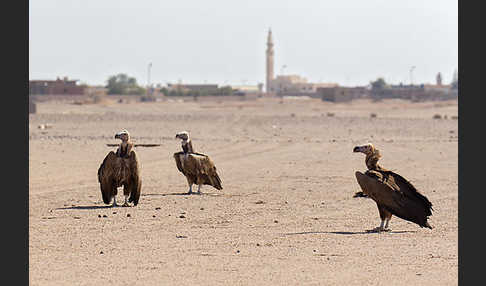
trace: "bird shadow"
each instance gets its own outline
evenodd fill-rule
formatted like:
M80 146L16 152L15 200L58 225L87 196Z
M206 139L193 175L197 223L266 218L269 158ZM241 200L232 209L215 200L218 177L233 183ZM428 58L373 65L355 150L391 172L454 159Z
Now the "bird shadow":
M113 208L113 206L109 205L101 205L97 206L95 205L93 206L74 206L68 207L56 208L56 210L66 210L70 209L85 210L101 209L106 208Z
M184 192L182 193L169 193L151 194L152 193L146 194L141 194L141 196L163 196L161 197L170 196L221 196L221 194L211 193L200 193L202 194L194 193L195 192L191 193Z
M283 234L286 235L296 235L315 234L330 234L347 235L366 234L375 234L378 232L362 231L355 232L347 231L310 231L308 232L303 232L287 233ZM392 234L393 233L397 234L402 233L414 233L417 231L390 231L386 232L382 232L384 233L388 233Z

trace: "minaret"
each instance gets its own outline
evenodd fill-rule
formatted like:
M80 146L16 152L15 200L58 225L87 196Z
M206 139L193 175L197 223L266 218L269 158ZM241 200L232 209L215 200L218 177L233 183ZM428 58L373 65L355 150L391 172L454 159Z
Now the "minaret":
M274 78L274 53L273 46L272 33L270 28L269 30L267 40L266 61L266 92L270 94L270 88L271 82Z

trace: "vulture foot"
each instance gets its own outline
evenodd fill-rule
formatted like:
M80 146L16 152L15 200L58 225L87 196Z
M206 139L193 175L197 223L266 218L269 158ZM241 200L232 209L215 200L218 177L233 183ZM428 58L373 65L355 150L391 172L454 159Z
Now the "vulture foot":
M124 207L130 207L130 205L126 202L121 206Z
M388 232L392 230L388 228L384 228L379 226L380 227L373 228L375 229L366 230L367 233L375 233Z

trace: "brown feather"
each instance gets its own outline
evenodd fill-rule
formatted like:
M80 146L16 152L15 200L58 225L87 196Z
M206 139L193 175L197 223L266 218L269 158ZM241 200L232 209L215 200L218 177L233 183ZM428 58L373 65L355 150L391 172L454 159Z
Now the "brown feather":
M103 161L98 170L98 178L102 195L103 201L105 204L109 204L113 197L117 195L117 188L123 186L124 190L124 194L130 195L129 202L133 202L136 206L138 203L141 191L141 181L138 160L135 151L131 150L128 156L122 157L117 156L115 152L110 151Z
M401 176L391 171L386 171L368 170L365 174L358 172L355 173L358 182L363 192L376 202L380 211L380 216L384 215L384 210L398 217L415 223L422 227L432 228L427 221L428 216L432 215L432 205L428 199L423 195L419 193L413 185Z
M190 154L182 152L174 153L174 157L178 170L185 175L189 182L199 185L210 185L219 190L223 189L222 188L221 183L221 179L217 173L216 168L213 162L207 155L199 153L192 153Z

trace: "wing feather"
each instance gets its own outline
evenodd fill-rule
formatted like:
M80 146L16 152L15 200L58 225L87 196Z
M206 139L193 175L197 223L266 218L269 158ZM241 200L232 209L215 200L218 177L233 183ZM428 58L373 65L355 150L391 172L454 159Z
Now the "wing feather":
M214 187L219 190L223 189L222 188L221 183L221 179L217 173L216 168L212 160L207 155L200 153L191 153L185 154L182 152L177 152L179 153L174 153L174 157L178 170L183 173L186 177L190 176L195 183L198 184L210 185ZM184 159L184 162L180 161ZM183 155L184 157L180 156Z
M114 177L114 169L117 168L118 163L116 159L118 158L113 151L110 151L104 159L98 170L98 180L100 184L100 188L102 195L103 202L108 205L111 201L111 199L114 194L116 190L116 187L113 182L114 180L113 175Z
M130 172L129 173L130 178L128 179L129 183L130 195L128 200L129 202L133 202L135 206L138 204L141 193L142 180L141 180L139 164L136 153L132 150L129 155L129 157L125 160L128 160L128 164Z
M174 156L173 154L176 164L177 168L180 172L184 174L183 166L181 161L180 159L180 155L185 154L182 152L176 152L178 153L174 153Z
M394 215L401 218L415 223L422 227L427 227L431 228L427 221L428 218L431 214L431 205L425 204L423 200L416 198L418 197L413 195L418 192L412 185L413 189L407 184L402 181L402 177L396 177L388 171L384 174L377 171L370 171L365 174L356 171L356 177L359 184L363 191L367 194L378 204L383 206L388 211Z

